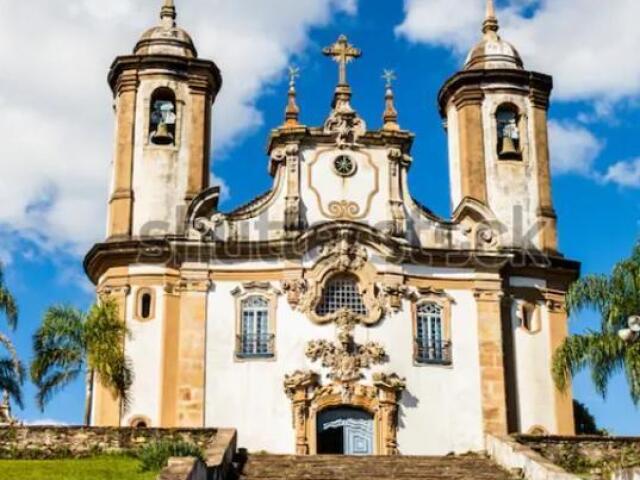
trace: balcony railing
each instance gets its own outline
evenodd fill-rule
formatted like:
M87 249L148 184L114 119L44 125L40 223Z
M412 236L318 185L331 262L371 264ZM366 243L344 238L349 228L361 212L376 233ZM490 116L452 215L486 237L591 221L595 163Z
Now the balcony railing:
M451 342L447 341L427 341L417 340L415 344L416 346L416 361L421 364L446 365L450 365L452 362L451 347Z
M237 336L236 345L236 355L240 358L269 358L274 356L275 350L275 335L271 334L244 334Z

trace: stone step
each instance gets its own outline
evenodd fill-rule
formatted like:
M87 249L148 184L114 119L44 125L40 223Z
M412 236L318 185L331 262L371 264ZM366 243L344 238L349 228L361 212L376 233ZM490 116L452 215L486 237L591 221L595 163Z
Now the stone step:
M394 479L433 480L513 480L513 476L501 469L490 460L480 455L473 455L438 457L409 457L405 456L389 457L357 457L328 455L317 456L250 455L240 471L240 480L390 480Z

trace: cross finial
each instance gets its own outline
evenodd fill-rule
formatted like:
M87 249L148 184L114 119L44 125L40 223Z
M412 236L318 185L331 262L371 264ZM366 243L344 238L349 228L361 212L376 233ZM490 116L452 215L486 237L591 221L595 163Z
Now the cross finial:
M288 67L289 81L288 101L285 113L285 127L297 127L299 124L299 116L300 110L297 104L296 95L296 90L295 86L296 80L300 75L300 69L294 65Z
M290 88L295 88L296 79L300 77L300 69L297 67L292 65L288 67L289 77L289 84Z
M392 88L393 84L393 83L397 78L395 72L392 70L384 69L384 74L383 72L382 78L386 81L385 85L387 89L388 89Z
M495 5L494 0L487 0L486 12L485 19L483 25L483 33L486 34L490 32L498 32L499 28L499 25L496 13Z
M348 43L348 39L345 35L341 35L335 44L324 49L323 52L326 56L332 57L339 65L339 85L344 86L348 85L347 78L347 71L346 67L348 63L362 56L361 50Z
M160 16L162 20L163 25L169 28L174 27L177 16L176 8L175 7L174 0L165 0L162 7Z
M385 110L383 116L384 123L383 130L399 130L398 119L398 113L394 104L394 94L392 88L393 81L397 79L395 72L392 70L385 69L382 77L385 81L386 92L385 97Z

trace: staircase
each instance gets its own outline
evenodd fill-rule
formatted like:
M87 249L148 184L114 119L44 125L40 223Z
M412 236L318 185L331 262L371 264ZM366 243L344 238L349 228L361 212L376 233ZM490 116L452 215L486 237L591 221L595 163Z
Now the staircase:
M516 478L498 467L490 460L480 455L473 455L438 457L410 457L398 456L394 457L298 456L256 455L248 455L246 463L240 469L239 480L390 480L394 479L411 480L510 480Z

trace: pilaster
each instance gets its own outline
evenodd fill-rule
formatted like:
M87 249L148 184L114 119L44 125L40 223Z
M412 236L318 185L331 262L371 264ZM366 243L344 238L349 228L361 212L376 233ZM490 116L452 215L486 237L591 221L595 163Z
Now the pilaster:
M474 294L476 300L478 317L478 329L480 353L480 368L482 409L485 434L503 435L508 433L506 386L502 332L501 303L502 293L498 285L483 285L476 287Z
M482 103L484 95L480 88L466 87L457 92L453 100L458 111L459 136L461 193L462 198L470 197L487 204L487 188L483 123L482 112Z
M138 78L136 71L123 72L117 84L116 95L116 146L113 164L113 185L109 205L109 221L107 234L108 238L131 235L132 221L133 195L132 184L136 105Z
M531 95L534 142L537 160L537 177L539 202L538 215L542 224L542 230L540 236L540 245L543 251L557 252L558 248L557 231L557 217L554 210L552 196L550 161L547 112L548 106L548 97L539 93Z
M205 410L205 384L206 338L207 299L211 284L206 271L204 272L182 272L182 279L179 286L180 294L180 331L178 340L179 350L177 380L177 422L180 427L203 427Z
M549 318L550 338L550 351L554 354L557 349L561 346L569 334L568 329L568 320L565 297L564 293L560 292L546 291L544 295ZM575 425L573 407L573 398L571 385L569 384L564 392L559 390L554 385L554 399L556 423L556 434L561 435L575 435Z

